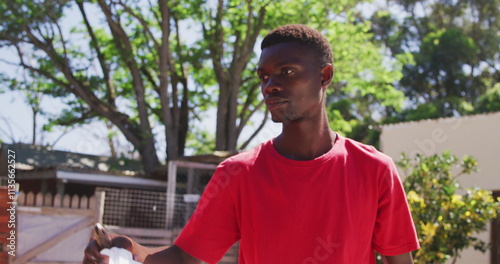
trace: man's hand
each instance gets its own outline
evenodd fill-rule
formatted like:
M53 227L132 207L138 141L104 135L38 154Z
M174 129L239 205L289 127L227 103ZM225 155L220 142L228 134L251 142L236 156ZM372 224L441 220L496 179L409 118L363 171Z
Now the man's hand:
M131 252L135 260L145 264L198 264L203 262L188 254L181 249L174 245L170 247L148 248L137 243L128 237L114 234L110 234L112 241L112 246L126 249ZM85 250L83 264L109 264L109 257L105 255L101 255L100 252L102 250L95 239L92 239L88 244Z
M170 247L162 250L155 249L150 252L143 262L145 264L201 264L202 261L190 255L175 245Z
M82 264L107 264L109 261L109 257L105 255L101 255L100 252L101 249L98 245L97 241L93 238L88 244L84 252L84 258Z
M103 249L99 245L96 239L92 239L88 244L84 252L84 259L82 264L107 264L109 261L109 257L106 255L101 255L100 252ZM111 245L114 247L122 248L126 249L131 252L134 257L134 259L138 259L138 253L134 246L135 243L129 238L125 236L110 234L111 238Z

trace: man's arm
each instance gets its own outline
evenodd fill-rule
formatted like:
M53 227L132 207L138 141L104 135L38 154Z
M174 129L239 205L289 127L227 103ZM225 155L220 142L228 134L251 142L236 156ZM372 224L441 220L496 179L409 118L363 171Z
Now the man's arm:
M382 257L384 264L414 264L414 261L413 263L411 252L409 252L404 254L392 256L383 256L382 254Z
M199 264L203 262L190 255L175 245L168 247L149 248L141 245L126 236L113 235L112 245L117 247L126 249L131 252L135 260L145 264ZM108 256L99 254L101 249L93 238L88 244L85 250L83 264L105 264L109 262Z
M151 251L144 257L143 264L201 264L202 261L190 255L175 245L164 249L160 248L159 252L154 249Z

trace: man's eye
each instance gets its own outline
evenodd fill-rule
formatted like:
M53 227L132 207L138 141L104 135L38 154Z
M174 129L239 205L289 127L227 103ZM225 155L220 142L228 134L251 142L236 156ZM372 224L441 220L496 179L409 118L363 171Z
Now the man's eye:
M270 77L267 75L260 75L258 76L261 81L264 81L268 79Z
M290 68L286 68L282 70L282 73L285 75L289 75L293 73L294 71L294 70Z

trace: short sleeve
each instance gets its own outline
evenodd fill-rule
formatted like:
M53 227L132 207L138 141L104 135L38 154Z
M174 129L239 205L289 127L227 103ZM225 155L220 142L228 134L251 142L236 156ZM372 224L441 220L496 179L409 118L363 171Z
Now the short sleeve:
M208 263L217 263L234 243L239 240L240 234L236 217L236 210L234 201L229 189L234 186L231 176L226 170L225 166L219 166L211 179L205 189L198 205L192 216L175 242L176 245L187 253L199 259Z
M391 161L386 171L381 177L379 181L379 198L377 214L373 238L373 247L380 254L389 256L402 254L419 249L419 244L418 239L407 201L403 186L393 162Z

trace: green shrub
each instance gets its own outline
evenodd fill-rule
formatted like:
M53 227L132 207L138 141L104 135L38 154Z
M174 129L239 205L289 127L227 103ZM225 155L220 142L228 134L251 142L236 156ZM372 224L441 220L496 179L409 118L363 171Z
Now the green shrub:
M462 188L456 178L466 176L477 170L477 162L474 158L466 156L461 160L447 152L443 154L426 157L420 155L410 160L404 153L401 160L397 162L398 166L405 171L403 183L419 237L421 248L413 253L415 264L430 264L445 263L448 259L452 259L454 263L464 249L472 247L483 252L487 250L489 245L477 237L478 232L485 231L489 222L497 216L500 200L495 201L490 191L477 188Z

